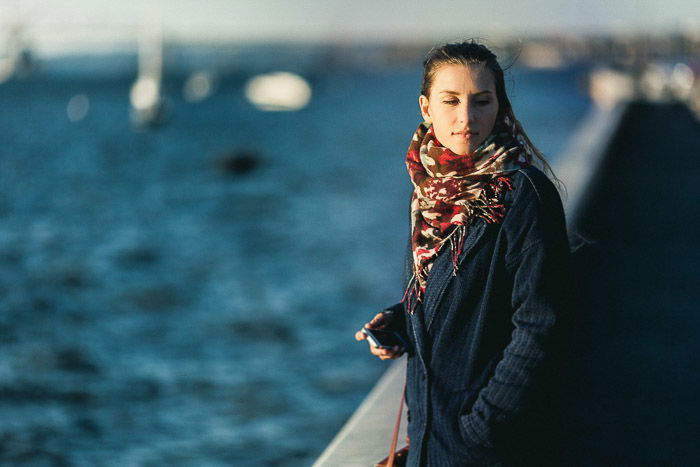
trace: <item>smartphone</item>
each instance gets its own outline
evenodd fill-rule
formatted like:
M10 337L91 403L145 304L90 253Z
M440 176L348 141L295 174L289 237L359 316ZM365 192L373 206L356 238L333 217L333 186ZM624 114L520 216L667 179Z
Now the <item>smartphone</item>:
M366 334L368 339L373 346L380 348L391 349L397 346L405 350L408 347L406 342L400 334L396 332L378 329L370 329L365 327L361 330Z

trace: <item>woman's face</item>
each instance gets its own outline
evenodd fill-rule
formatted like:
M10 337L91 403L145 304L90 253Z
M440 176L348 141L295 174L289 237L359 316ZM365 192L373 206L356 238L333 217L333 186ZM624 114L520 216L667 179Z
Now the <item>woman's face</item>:
M432 123L437 138L441 144L457 154L470 154L491 134L499 110L493 73L481 63L468 66L453 64L442 65L436 70L428 96L420 95L419 102L422 116L426 122Z

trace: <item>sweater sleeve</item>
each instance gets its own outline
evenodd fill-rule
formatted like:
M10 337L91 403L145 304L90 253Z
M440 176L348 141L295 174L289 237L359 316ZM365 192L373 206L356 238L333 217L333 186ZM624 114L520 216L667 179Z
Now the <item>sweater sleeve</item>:
M557 351L557 340L563 320L569 273L569 250L561 202L554 186L539 172L532 174L524 172L520 178L521 186L504 221L503 227L508 245L505 256L506 268L513 284L511 296L513 331L493 374L480 391L469 413L461 415L461 423L469 438L477 444L492 448L501 434L507 432L513 420L527 405L534 392L546 393L550 390L544 377L544 370L552 361Z

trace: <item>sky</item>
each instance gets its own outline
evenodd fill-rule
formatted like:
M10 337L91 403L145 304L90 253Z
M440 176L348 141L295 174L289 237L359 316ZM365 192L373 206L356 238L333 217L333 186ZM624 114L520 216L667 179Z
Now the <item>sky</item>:
M341 42L451 40L466 37L525 36L534 34L624 32L662 32L671 30L700 31L700 0L484 0L478 1L350 0L252 0L0 0L0 55L10 24L22 23L27 39L36 52L47 55L86 50L98 51L121 45L133 45L140 30L162 30L166 38L185 42L254 41L337 41Z

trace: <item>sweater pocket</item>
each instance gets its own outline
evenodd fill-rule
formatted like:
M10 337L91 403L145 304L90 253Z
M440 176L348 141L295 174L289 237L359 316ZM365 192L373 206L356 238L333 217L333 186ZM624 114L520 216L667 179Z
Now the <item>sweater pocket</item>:
M469 421L466 415L459 416L459 423L461 439L463 443L463 448L466 458L471 462L481 465L489 465L496 464L503 461L502 456L503 453L499 451L498 447L486 447L481 440L477 440L471 435L471 431L468 426Z
M490 465L501 461L498 451L494 448L485 446L481 441L474 438L465 426L468 421L466 415L479 393L465 389L448 393L443 395L446 399L442 407L437 407L432 426L432 434L436 440L440 440L439 446L449 447L449 456L455 460L451 465L478 465Z

